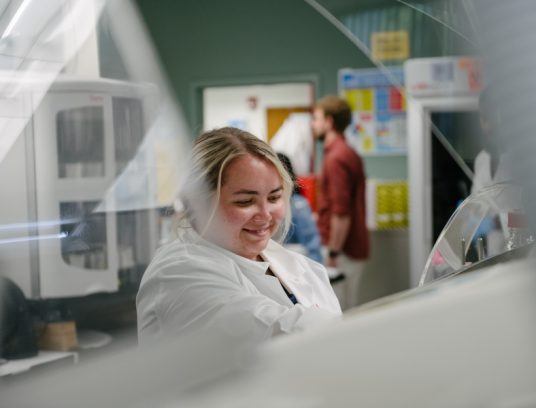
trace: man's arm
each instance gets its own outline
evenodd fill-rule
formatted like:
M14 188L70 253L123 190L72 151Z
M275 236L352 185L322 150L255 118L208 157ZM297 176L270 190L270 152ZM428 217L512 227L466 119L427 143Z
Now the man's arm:
M326 261L326 265L332 267L337 267L337 254L340 253L345 242L349 231L351 220L350 215L339 215L335 214L331 216L330 225L330 234L328 248L329 251L327 260Z
M349 168L344 160L338 159L329 161L326 166L327 171L325 175L329 180L328 193L330 198L331 206L330 230L329 235L328 248L329 252L325 264L330 267L337 267L337 256L342 250L349 232L351 223L351 211L353 199L353 179Z

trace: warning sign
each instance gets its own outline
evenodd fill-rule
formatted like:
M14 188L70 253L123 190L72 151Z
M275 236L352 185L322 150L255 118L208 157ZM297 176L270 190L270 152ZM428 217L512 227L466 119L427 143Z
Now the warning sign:
M407 31L402 30L400 31L394 31L376 32L371 35L371 44L372 58L375 60L404 60L409 58L409 36Z

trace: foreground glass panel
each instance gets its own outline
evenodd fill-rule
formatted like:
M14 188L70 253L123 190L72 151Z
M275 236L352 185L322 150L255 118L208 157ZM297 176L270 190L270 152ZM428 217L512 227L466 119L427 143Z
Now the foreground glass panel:
M454 213L439 236L430 255L420 281L420 285L449 276L472 264L486 260L512 250L528 245L534 241L533 235L526 223L522 200L522 188L516 185L508 184L498 184L483 189L467 198Z
M190 137L168 94L139 18L129 2L115 1L42 0L6 1L1 9L0 24L2 35L0 39L0 126L2 133L0 144L0 184L4 194L16 205L4 207L0 212L1 235L0 256L4 266L2 275L14 281L28 298L39 299L76 297L101 292L134 291L160 239L166 239L160 230L162 210L172 206L178 183L179 168Z

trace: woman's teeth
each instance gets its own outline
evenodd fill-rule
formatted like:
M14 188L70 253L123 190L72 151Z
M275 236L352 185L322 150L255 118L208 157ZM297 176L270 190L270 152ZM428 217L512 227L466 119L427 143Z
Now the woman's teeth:
M247 232L255 235L262 236L267 234L270 230L269 226L264 228L252 229L243 229Z

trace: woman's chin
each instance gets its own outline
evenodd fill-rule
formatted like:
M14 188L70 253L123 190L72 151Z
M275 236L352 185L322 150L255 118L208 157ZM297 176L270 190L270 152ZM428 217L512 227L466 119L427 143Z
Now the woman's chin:
M243 246L244 250L243 250L241 255L247 258L252 259L256 259L267 246L269 241L269 238L266 239L253 242L249 242L245 245Z

